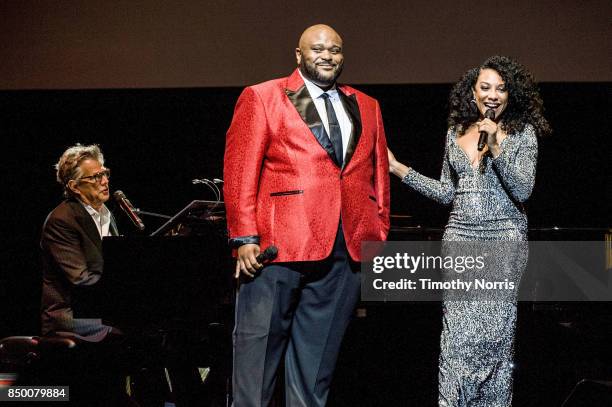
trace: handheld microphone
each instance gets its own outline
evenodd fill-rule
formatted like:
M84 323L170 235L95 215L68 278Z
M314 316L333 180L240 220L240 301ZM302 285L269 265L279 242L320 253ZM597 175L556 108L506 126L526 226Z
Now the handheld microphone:
M486 143L487 137L487 133L484 131L482 131L481 130L477 148L479 152L483 150ZM483 117L493 120L495 119L495 111L492 109L487 109Z
M273 245L268 247L256 257L256 261L259 263L264 263L262 262L274 260L277 256L278 254L278 250L276 246Z
M114 192L113 196L121 208L126 214L130 219L135 226L141 231L145 229L145 225L137 214L135 209L131 203L120 189Z

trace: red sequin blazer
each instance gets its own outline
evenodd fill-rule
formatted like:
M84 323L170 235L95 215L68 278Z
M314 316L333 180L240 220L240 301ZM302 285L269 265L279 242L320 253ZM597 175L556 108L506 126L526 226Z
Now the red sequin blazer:
M389 229L389 174L386 142L380 107L376 100L348 86L338 85L340 97L352 123L352 132L342 168L335 161L333 148L302 78L296 69L291 76L266 82L245 88L237 102L231 125L227 133L224 163L224 194L230 240L258 238L262 249L270 245L278 246L277 262L324 260L331 252L340 219L351 258L359 262L361 242L385 240Z

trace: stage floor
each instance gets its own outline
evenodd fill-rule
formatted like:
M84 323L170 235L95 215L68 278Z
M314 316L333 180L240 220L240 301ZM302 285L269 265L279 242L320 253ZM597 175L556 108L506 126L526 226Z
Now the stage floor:
M437 369L441 323L441 306L437 303L415 303L375 304L366 304L366 318L355 318L346 335L329 400L329 407L352 406L413 406L420 407L437 405ZM612 380L612 352L609 344L612 337L611 311L612 304L601 303L581 304L535 304L521 303L519 309L516 343L516 368L513 405L532 407L560 406L581 379Z

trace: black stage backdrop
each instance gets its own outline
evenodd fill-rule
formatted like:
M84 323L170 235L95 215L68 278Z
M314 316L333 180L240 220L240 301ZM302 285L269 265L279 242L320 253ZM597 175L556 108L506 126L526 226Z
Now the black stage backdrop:
M0 319L0 335L9 332L36 332L40 269L38 242L41 226L46 216L61 200L61 187L55 182L53 165L63 150L76 142L100 144L105 154L106 165L112 169L111 190L122 189L138 208L172 215L194 199L213 199L213 194L202 185L191 185L191 179L199 177L222 178L225 133L230 123L239 88L198 88L194 89L154 89L27 91L0 91L0 139L3 145L2 174L3 209L1 213L2 254L0 286L4 317ZM554 129L553 137L541 139L536 186L529 204L530 227L610 227L610 101L612 83L546 83L541 85L547 115ZM372 85L358 87L380 101L389 145L397 157L430 177L439 177L446 128L447 102L450 85ZM412 214L414 224L433 227L444 226L449 209L438 205L405 188L394 176L392 180L392 214ZM122 231L126 234L135 233L131 225L125 224ZM149 220L148 231L157 223ZM123 213L116 213L121 221Z
M225 136L240 88L182 88L178 89L137 89L0 91L0 127L3 206L1 213L2 252L0 282L0 337L39 333L40 262L38 244L41 226L46 216L61 200L61 187L55 182L53 165L63 150L76 142L100 144L105 154L106 164L112 171L111 190L122 189L138 208L172 215L194 199L213 199L213 194L201 185L192 185L191 180L198 177L221 178ZM553 137L541 140L536 186L529 204L530 227L610 227L610 100L612 83L543 83L541 89L548 117L554 130ZM450 85L372 85L358 87L380 101L389 145L399 159L407 162L428 176L439 177L446 128L447 102ZM443 227L449 211L404 188L395 177L392 181L392 213L413 215L413 224L434 227ZM136 233L119 212L125 234ZM439 330L436 325L433 338L436 350ZM146 229L151 232L158 222L149 221Z

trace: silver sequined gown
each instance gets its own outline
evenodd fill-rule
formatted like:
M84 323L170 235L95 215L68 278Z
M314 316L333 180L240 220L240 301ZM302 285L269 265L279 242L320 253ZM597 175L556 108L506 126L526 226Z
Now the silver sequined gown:
M440 180L433 180L411 169L402 181L422 194L443 204L452 204L452 209L443 237L443 241L527 241L527 218L522 204L530 195L534 183L537 154L537 143L534 128L527 124L524 131L509 135L501 143L501 154L495 158L485 155L478 168L473 169L466 154L456 143L457 136L454 127L448 130L442 172ZM445 301L439 365L439 406L484 407L504 407L512 405L512 391L513 343L516 319L516 302L514 298L509 301ZM526 263L527 251L506 268L520 277Z

